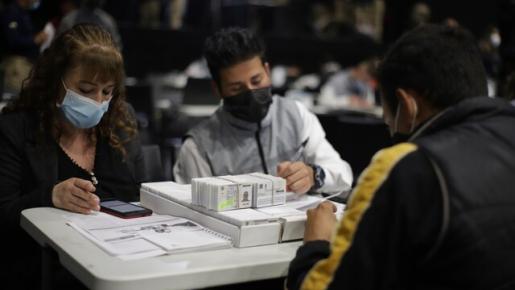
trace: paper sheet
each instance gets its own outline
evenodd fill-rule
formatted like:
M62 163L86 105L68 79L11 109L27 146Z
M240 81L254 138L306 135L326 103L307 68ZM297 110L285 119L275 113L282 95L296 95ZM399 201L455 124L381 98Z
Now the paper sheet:
M125 260L130 260L161 255L168 253L182 251L190 251L217 248L230 247L231 243L229 239L188 220L183 218L166 215L159 215L130 219L123 219L100 212L89 215L83 215L70 213L64 216L68 220L68 224L109 254Z
M133 239L128 240L124 242L118 243L112 243L104 242L98 239L87 231L83 229L79 226L72 222L68 222L68 226L69 225L110 255L112 256L116 256L123 260L131 260L144 258L157 256L161 255L166 254L166 251L151 243L147 241L140 239L139 240Z
M150 216L131 219L124 219L116 217L112 215L107 214L103 212L94 212L88 215L73 213L67 213L64 218L87 230L95 229L119 227L132 225L134 224L151 223L165 220L169 220L171 216L165 215L160 215L154 214Z
M303 211L298 210L290 206L286 205L282 205L278 206L274 206L256 209L259 211L263 213L267 214L271 216L278 217L295 216L299 216L305 215L305 212Z

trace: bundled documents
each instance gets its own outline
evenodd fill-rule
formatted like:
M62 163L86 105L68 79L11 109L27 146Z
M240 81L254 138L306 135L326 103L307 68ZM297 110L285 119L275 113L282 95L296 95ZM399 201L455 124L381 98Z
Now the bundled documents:
M274 205L278 205L285 204L286 200L286 180L283 178L275 176L263 174L264 173L253 173L250 175L267 180L271 183L268 184L272 186L272 204Z
M258 173L253 173L242 175L213 177L199 178L192 179L192 204L198 205L214 211L223 211L246 208L258 208L283 204L286 202L286 183L285 179L279 177Z
M97 212L89 215L76 214L70 213L65 217L68 221L67 223L110 255L119 257L124 260L129 260L155 256L171 253L228 248L232 246L231 241L229 237L202 226L188 219L167 215L155 215L131 219L123 219L101 212Z

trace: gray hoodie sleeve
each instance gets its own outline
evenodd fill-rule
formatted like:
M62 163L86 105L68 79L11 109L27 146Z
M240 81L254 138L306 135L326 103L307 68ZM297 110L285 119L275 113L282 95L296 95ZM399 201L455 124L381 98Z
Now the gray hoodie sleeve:
M200 153L196 144L191 137L186 139L181 148L176 162L173 171L176 183L187 184L191 183L191 178L202 177L208 177L213 175L212 171L208 163Z

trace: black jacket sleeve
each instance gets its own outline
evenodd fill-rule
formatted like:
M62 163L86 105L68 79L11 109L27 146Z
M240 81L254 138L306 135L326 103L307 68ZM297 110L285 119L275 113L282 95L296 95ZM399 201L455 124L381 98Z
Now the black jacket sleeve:
M328 288L333 289L408 289L410 284L410 277L417 265L424 257L436 241L442 221L442 204L439 183L429 162L420 152L416 151L407 155L394 167L385 181L374 194L369 207L364 213L358 224L349 248L343 255L329 284ZM329 255L329 249L321 250L307 242L298 252L296 258L291 262L287 287L291 290L300 288L309 268Z
M33 207L42 206L49 206L51 203L51 186L47 184L42 184L36 187L31 186L32 180L27 177L29 166L24 150L26 141L24 134L24 120L18 116L5 116L0 116L0 220L0 224L5 228L15 228L19 227L20 214L22 210ZM27 191L23 188L31 188Z
M138 131L130 140L126 145L127 153L128 154L127 159L128 163L127 164L133 175L136 182L139 184L146 181L144 169L145 170L143 157L142 146L140 136ZM127 108L129 117L132 121L136 123L136 114L134 109L131 105L127 103ZM123 139L124 138L123 133L121 133Z
M330 253L330 243L327 241L323 241L311 241L306 243L297 250L296 256L290 265L288 273L287 284L287 289L295 289L299 288L301 284L303 279L309 270L313 267L315 263L322 259L324 259L328 257Z

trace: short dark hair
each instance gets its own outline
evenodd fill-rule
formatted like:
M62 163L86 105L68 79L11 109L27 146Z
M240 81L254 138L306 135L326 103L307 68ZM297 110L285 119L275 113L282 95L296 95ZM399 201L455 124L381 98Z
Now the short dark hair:
M259 56L262 62L265 63L265 47L261 39L260 39L253 33L247 29L236 27L230 27L232 28L222 29L206 39L204 46L204 56L213 79L219 84L220 78L219 74L220 70L250 59L254 57Z
M482 96L487 96L487 84L486 75L478 47L472 34L461 28L454 28L446 26L429 24L420 26L408 32L395 42L386 54L378 68L377 75L386 102L393 112L397 106L397 100L395 94L397 88L411 89L418 93L436 109L443 109L453 105L466 98Z

